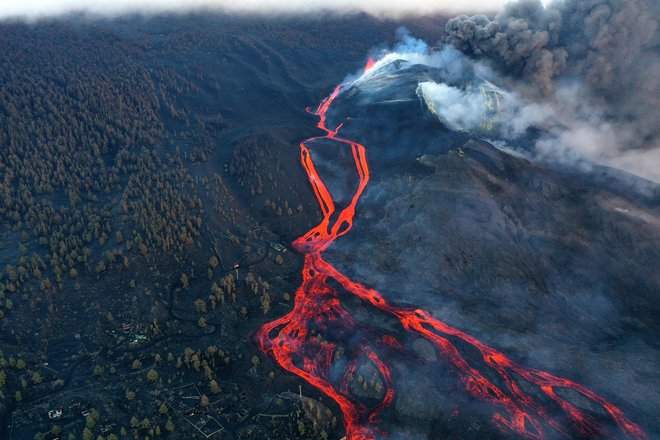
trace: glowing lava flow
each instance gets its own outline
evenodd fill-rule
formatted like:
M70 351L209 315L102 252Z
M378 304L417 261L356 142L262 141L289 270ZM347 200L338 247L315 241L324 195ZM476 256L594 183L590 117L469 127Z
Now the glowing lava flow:
M333 280L346 291L359 297L381 311L397 318L405 329L427 339L452 368L471 395L494 405L493 421L501 428L531 439L544 439L544 428L549 427L569 437L576 429L584 436L606 435L596 419L555 392L562 388L576 392L598 405L615 421L622 433L631 438L646 439L644 432L611 403L581 385L546 372L521 367L496 350L485 345L475 338L432 317L422 310L396 307L388 303L379 292L352 281L323 259L322 254L336 238L344 235L351 229L357 203L370 178L365 146L337 136L342 124L333 130L326 127L326 113L337 96L349 84L341 84L322 102L314 113L320 118L317 126L325 135L307 139L300 144L301 160L322 211L323 219L319 224L294 242L293 246L304 255L303 281L296 293L294 308L290 313L263 326L255 336L261 349L275 360L282 368L302 378L334 400L342 410L348 440L369 440L383 433L378 428L380 414L392 404L394 392L389 368L382 359L384 353L405 350L394 336L379 334L359 323L341 306L338 290L328 281ZM351 149L357 172L358 186L348 205L338 211L334 200L315 167L309 144L322 139L331 140ZM367 403L351 393L351 386L358 366L370 362L384 384L384 389L376 403ZM462 341L478 350L491 374L482 374L463 356L448 337ZM523 379L527 384L526 389L535 388L535 396L518 386ZM499 386L487 376L497 377ZM365 70L372 66L370 61Z

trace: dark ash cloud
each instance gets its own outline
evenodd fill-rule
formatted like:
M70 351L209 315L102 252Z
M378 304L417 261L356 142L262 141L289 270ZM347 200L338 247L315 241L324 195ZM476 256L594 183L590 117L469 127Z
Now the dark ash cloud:
M639 150L654 151L654 159L660 146L660 125L656 114L660 104L660 39L658 24L660 13L658 3L647 0L575 0L555 1L544 7L539 0L522 0L508 5L492 19L484 15L458 16L448 21L446 41L472 57L489 60L497 70L513 78L520 79L527 86L526 93L546 98L556 95L558 89L570 81L579 82L590 104L600 105L606 120L614 125L619 134L619 150L641 160Z

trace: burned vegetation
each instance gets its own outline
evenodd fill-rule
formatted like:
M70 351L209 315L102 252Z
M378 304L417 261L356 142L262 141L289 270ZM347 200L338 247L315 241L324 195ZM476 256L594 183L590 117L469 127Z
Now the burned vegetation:
M362 47L356 47L348 34L337 40L310 30L297 20L262 22L224 18L161 17L147 20L132 18L94 22L76 18L31 24L3 23L0 35L0 260L0 437L15 439L220 438L338 438L343 435L338 408L278 369L257 348L250 337L268 318L291 310L303 260L287 245L320 218L296 149L309 117L303 112L339 74L349 70L367 47L391 37L395 25L362 17ZM336 58L336 72L328 72L328 81L310 77L305 67L331 54ZM294 50L305 56L297 60L291 56ZM277 101L273 109L261 104Z

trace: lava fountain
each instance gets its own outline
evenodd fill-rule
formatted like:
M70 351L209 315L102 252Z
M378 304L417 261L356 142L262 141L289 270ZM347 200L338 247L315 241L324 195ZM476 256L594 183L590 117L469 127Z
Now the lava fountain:
M375 63L375 62L374 58L370 57L369 57L367 62L364 68L364 73L368 72L370 70L374 67Z
M323 218L319 224L293 242L293 247L304 255L301 285L296 292L293 311L266 324L255 335L259 347L285 370L298 376L334 400L342 411L347 440L368 440L386 436L379 428L380 414L391 405L395 392L390 370L386 364L387 354L404 349L395 336L367 328L353 317L341 304L338 287L398 320L404 329L428 340L452 369L465 388L474 397L493 406L493 423L501 429L531 439L544 439L549 429L569 437L576 431L586 438L621 434L634 439L646 439L645 433L625 416L619 408L582 385L546 372L520 366L499 351L484 344L468 334L432 317L429 313L419 309L397 307L388 303L381 293L351 280L323 259L323 253L336 239L348 233L352 226L357 204L370 178L365 145L338 136L343 123L333 129L327 127L327 111L337 97L351 83L344 83L336 87L312 113L318 117L317 127L326 134L310 138L300 143L301 162L320 206ZM311 144L321 140L335 142L352 153L357 179L357 188L345 207L340 209L315 167ZM385 386L378 403L365 402L351 393L350 386L360 363L371 363ZM557 391L562 388L574 391L601 408L617 425L619 433L605 431L595 417L562 397ZM450 339L459 340L477 350L489 372L482 372L459 352ZM337 361L346 346L355 347L357 341L357 348L349 349L347 360ZM374 64L371 58L364 69L366 73ZM525 391L520 385L523 379L526 383ZM497 384L488 377L498 377Z

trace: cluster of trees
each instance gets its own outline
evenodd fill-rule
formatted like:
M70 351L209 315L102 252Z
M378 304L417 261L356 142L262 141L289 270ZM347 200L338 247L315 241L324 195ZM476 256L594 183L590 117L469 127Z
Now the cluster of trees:
M208 297L213 309L215 309L217 303L224 305L228 297L234 305L237 303L235 279L231 273L219 279L219 286L217 282L213 282L211 286L211 295Z
M297 412L297 422L298 434L303 437L308 438L318 438L325 440L329 438L327 430L334 430L337 425L337 420L330 409L313 399L305 398L300 402L302 407Z
M256 295L260 295L260 299L261 307L263 311L264 315L268 313L270 309L271 300L269 291L270 289L270 285L267 281L263 280L259 277L255 278L253 274L250 271L246 276L245 280L246 284L251 291Z
M178 356L176 360L176 368L180 369L184 367L189 370L197 372L203 372L204 376L207 381L208 388L212 394L218 394L222 392L216 373L221 367L225 367L229 365L231 361L229 354L216 346L212 345L205 350L200 349L194 350L188 347L184 350L183 356Z
M231 358L228 352L224 351L217 346L212 345L204 349L194 349L187 347L184 349L182 355L176 356L170 352L164 357L159 354L154 354L154 362L152 366L146 373L147 380L160 385L162 378L158 371L159 366L165 361L174 365L178 371L183 368L191 371L204 373L205 377L208 381L209 388L213 394L221 393L221 389L215 373L221 369L228 366L231 362ZM131 365L131 369L136 370L142 369L143 365L140 359L135 358ZM126 393L126 399L130 401L135 400L136 394L134 391L128 390Z
M228 168L229 172L242 186L250 189L250 194L254 197L264 195L265 187L277 190L284 182L291 182L283 168L281 161L283 145L268 135L246 137L236 142L233 152L233 156ZM296 188L289 184L288 188L282 188L278 191L269 191L270 198L265 199L264 206L269 210L269 214L286 215L291 216L304 210L300 203L294 208L289 200L299 200L299 195ZM288 146L284 148L292 148Z
M219 174L214 173L211 180L210 178L207 182L206 187L209 191L214 209L214 213L219 221L229 224L237 224L240 220L245 218L245 213L241 213L237 208L235 198L222 178Z
M11 356L6 358L2 350L0 350L0 400L5 400L5 393L10 389L16 388L15 384L10 383L10 376L16 383L20 383L23 389L29 385L28 377L32 379L32 383L37 384L41 383L44 379L40 373L26 370L27 365L24 359ZM20 390L16 390L14 396L15 400L18 401L22 400L22 394Z
M121 160L122 166L130 169L130 176L120 202L120 209L144 237L144 242L139 251L147 253L150 248L157 248L166 252L180 254L185 246L193 244L195 239L200 236L200 229L202 225L203 204L200 198L193 193L194 181L181 159L180 154L168 155L164 161L152 150L145 149L138 154L127 154L126 160Z
M208 298L212 310L216 309L218 303L223 307L227 300L230 299L231 303L237 305L237 288L236 281L233 274L229 273L217 282L213 282L211 286L211 294ZM260 277L256 277L249 271L245 278L245 285L254 295L258 295L263 313L266 314L269 312L271 303L270 288L270 284ZM208 310L207 301L198 298L195 302L195 307L200 316L200 323L204 316ZM247 309L243 308L244 312L241 312L242 315L247 316Z
M229 166L229 171L231 175L235 177L241 186L249 186L252 195L264 193L264 182L261 174L262 170L259 165L261 160L267 161L272 164L277 160L268 148L259 148L260 140L254 137L248 137L238 141L235 145L233 156ZM273 180L272 172L266 176L268 184L277 184Z
M31 277L45 292L56 286L61 288L64 277L77 278L82 267L92 260L98 260L97 272L103 272L118 252L92 255L114 238L118 244L124 242L123 232L117 229L117 212L128 214L123 221L136 227L137 243L127 239L126 247L158 246L165 249L178 248L199 234L200 218L189 213L202 205L199 200L183 194L190 186L180 160L172 159L167 164L159 162L153 152L138 151L165 139L167 131L162 121L166 118L186 119L189 115L178 106L176 96L192 91L192 83L158 61L137 41L125 40L101 29L81 29L65 22L45 23L35 25L6 22L0 35L0 49L4 55L0 61L0 222L3 230L13 229L20 239L18 259L0 270L0 320L14 305L8 295L18 291ZM117 197L127 183L129 190L122 199L122 211L117 209Z
M5 357L4 353L0 349L0 401L6 398L12 398L16 402L21 402L24 397L23 392L30 391L28 387L37 386L46 382L47 378L40 372L28 366L28 364L23 358L11 356ZM53 386L60 386L61 380L53 381Z
M0 63L0 141L4 147L0 151L0 174L3 178L0 193L4 201L0 213L17 222L26 220L22 217L35 203L35 199L61 190L74 206L86 199L94 201L99 192L110 192L119 182L119 177L106 160L120 148L153 144L165 134L158 116L160 101L151 73L131 58L140 55L128 43L121 48L109 39L85 37L64 25L40 26L34 29L21 24L7 25L0 37L0 47L5 55Z
M72 208L66 207L55 208L49 200L42 200L31 205L16 225L23 229L17 264L8 264L0 275L0 299L6 292L13 293L30 278L36 280L44 291L49 290L56 283L61 286L64 276L77 277L79 266L88 262L92 254L92 248L95 243L106 244L112 229L110 206L96 207L89 204ZM31 238L34 238L33 249L30 255L28 249Z

